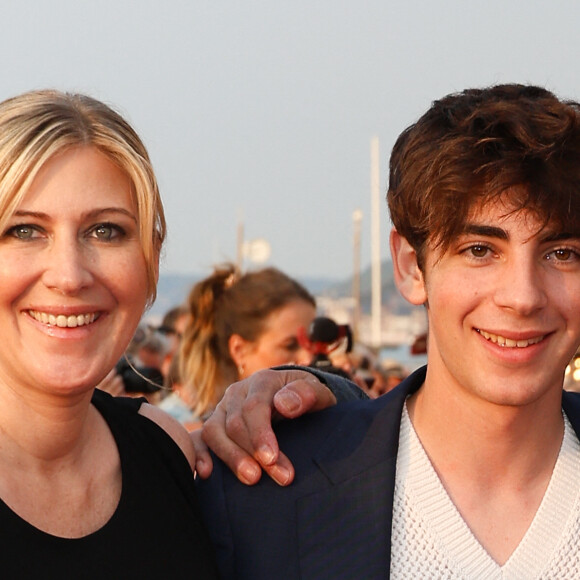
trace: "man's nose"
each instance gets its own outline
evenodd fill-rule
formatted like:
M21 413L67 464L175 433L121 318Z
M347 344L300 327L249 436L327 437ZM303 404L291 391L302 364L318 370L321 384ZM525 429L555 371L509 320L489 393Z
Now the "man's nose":
M545 281L542 271L541 265L532 259L508 262L498 277L498 285L495 294L495 302L500 306L511 309L523 315L528 315L539 309L543 308L546 304L547 296L545 289Z

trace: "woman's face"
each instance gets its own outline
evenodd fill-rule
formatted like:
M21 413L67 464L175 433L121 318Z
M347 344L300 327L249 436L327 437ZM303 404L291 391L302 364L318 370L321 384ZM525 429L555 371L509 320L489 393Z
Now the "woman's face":
M300 364L305 365L310 362L311 356L308 351L300 346L298 339L298 332L301 327L307 329L315 317L316 313L315 308L308 302L301 300L294 300L281 308L271 313L267 318L264 325L264 330L260 336L255 342L249 343L246 353L241 365L243 369L243 375L247 376L262 369L285 364Z
M0 350L0 387L65 395L88 392L110 370L122 354L142 315L147 300L147 270L139 237L137 212L131 194L131 183L126 174L95 148L79 146L57 154L42 167L28 192L0 235L0 331L3 337L3 346Z

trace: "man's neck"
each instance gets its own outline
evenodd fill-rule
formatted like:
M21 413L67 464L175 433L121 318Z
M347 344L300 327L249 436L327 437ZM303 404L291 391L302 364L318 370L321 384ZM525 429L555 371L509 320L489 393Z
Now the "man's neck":
M529 473L537 473L544 466L553 464L560 448L564 430L561 406L561 393L549 392L543 399L521 407L494 404L455 390L443 388L427 375L424 386L409 399L408 406L410 418L421 441L436 469L449 469L471 479L486 479L490 485L495 477L499 477L504 484L510 478L510 474L517 478Z
M528 529L544 496L560 450L564 431L564 424L559 399L554 396L535 405L527 405L523 408L502 406L471 399L464 396L446 396L446 392L427 380L425 385L408 400L409 415L420 441L449 496L480 543L500 565L507 560Z

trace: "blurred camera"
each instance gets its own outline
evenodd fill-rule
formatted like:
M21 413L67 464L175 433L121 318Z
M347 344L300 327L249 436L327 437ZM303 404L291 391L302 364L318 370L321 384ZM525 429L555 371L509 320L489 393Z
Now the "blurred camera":
M333 365L328 355L340 346L344 346L346 352L351 352L353 340L351 330L348 325L339 325L333 320L327 317L316 317L310 325L307 332L304 328L299 330L298 337L300 344L311 353L312 357L309 367L339 375L347 378L351 378L347 372Z
M159 369L151 367L133 366L127 358L123 357L116 365L116 371L123 381L126 393L139 393L150 394L159 391L163 384L163 376Z

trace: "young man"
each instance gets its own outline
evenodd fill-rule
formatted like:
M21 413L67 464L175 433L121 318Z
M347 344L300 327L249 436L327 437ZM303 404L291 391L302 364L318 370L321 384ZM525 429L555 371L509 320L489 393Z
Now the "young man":
M255 487L245 487L218 462L210 479L199 483L199 490L225 578L338 578L559 579L580 577L580 395L562 392L564 369L580 344L580 104L560 101L548 91L532 86L504 85L450 95L437 102L398 138L391 157L388 203L393 224L391 247L396 284L409 303L426 306L429 324L427 365L379 400L344 403L326 411L279 424L279 445L294 465L295 481L285 489L265 477ZM324 377L329 384L341 379Z

